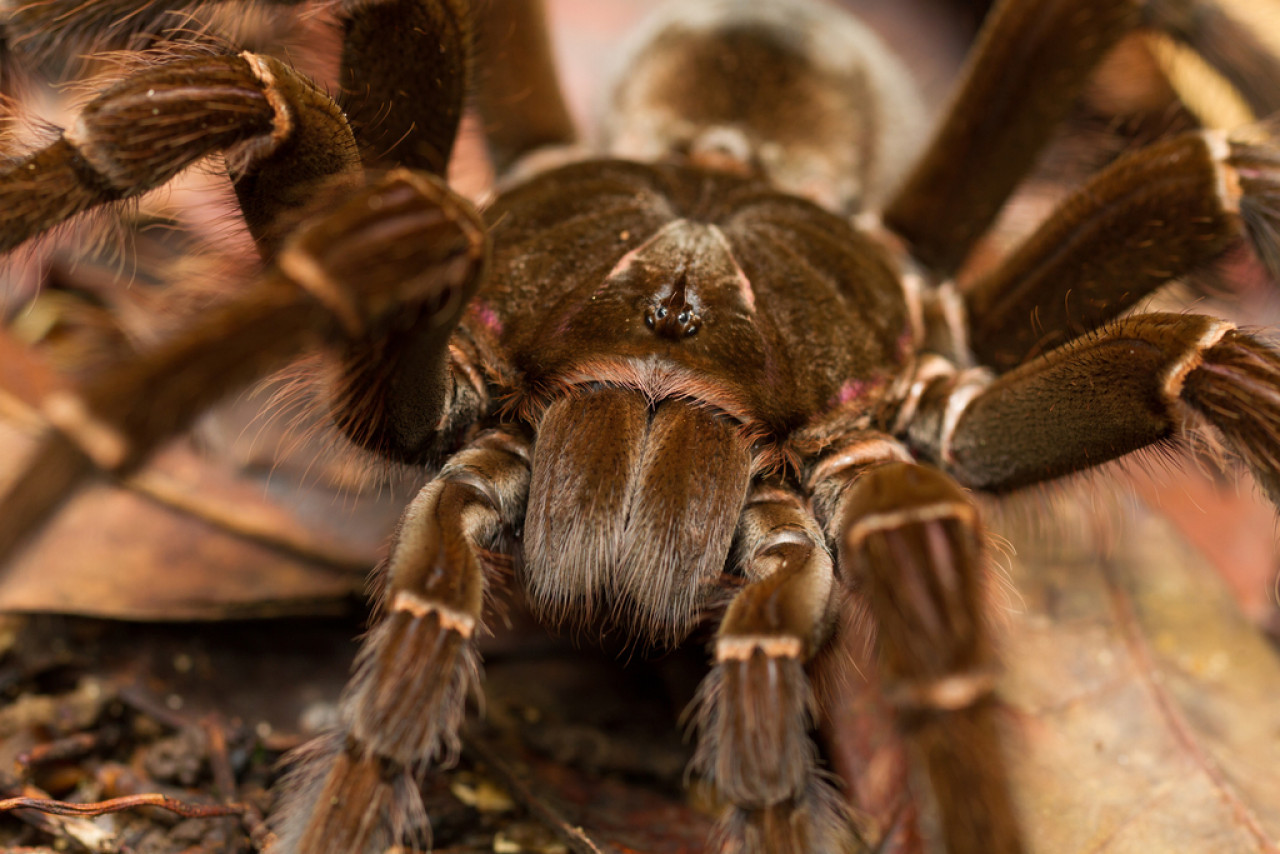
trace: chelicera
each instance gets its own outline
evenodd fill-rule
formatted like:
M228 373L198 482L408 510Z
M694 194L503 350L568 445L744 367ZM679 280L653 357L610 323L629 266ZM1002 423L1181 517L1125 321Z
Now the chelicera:
M388 459L440 468L407 509L378 582L379 613L342 700L338 730L308 749L289 780L277 852L378 851L415 818L417 779L455 758L465 698L479 683L475 637L485 621L494 552L517 557L516 585L544 624L601 630L636 646L671 647L712 621L711 669L698 699L696 768L725 799L722 848L731 852L827 852L858 847L811 735L816 713L806 667L829 641L841 607L863 608L905 739L920 751L948 850L1012 852L1023 847L992 723L994 657L983 611L983 533L968 490L1007 491L1088 468L1202 425L1220 432L1272 498L1280 487L1280 355L1251 335L1199 314L1124 314L1149 292L1214 260L1244 235L1276 266L1277 154L1269 132L1184 134L1127 155L1097 175L1004 262L961 294L949 281L1030 165L1099 58L1127 31L1172 20L1171 2L1124 0L1006 0L993 11L949 111L928 143L907 75L862 26L811 0L685 4L655 18L619 78L599 150L575 149L533 3L491 12L515 47L480 87L504 189L482 214L442 181L471 78L473 12L464 0L392 0L344 4L342 107L277 58L199 53L141 69L98 96L61 137L0 175L7 248L91 206L144 192L211 150L226 149L237 197L265 262L257 287L206 312L165 345L36 402L50 424L39 452L0 508L0 543L8 551L90 470L126 473L217 398L319 342L339 356L331 397L335 421L354 442Z

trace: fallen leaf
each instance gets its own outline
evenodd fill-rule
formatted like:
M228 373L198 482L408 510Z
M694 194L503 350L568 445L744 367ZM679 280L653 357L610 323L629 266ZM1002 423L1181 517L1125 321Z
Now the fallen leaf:
M1011 574L1025 609L1011 614L1001 695L1009 710L1009 749L1014 757L1014 782L1033 851L1116 853L1129 851L1270 852L1280 851L1280 662L1275 649L1241 613L1224 582L1164 518L1119 501L1104 514L1112 531L1073 540L1022 539ZM1067 531L1097 531L1095 497L1068 507Z

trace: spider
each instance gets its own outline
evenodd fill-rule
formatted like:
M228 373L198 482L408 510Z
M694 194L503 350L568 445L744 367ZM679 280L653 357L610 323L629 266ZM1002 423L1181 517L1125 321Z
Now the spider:
M861 612L900 731L920 756L950 852L1017 852L1023 845L993 724L995 655L985 614L984 533L968 489L998 494L1068 475L1201 428L1217 432L1274 502L1280 490L1280 355L1253 335L1205 315L1125 312L1165 283L1210 264L1244 237L1276 274L1280 158L1268 128L1183 134L1126 155L1091 179L994 270L961 291L952 278L1036 157L1097 61L1126 33L1146 24L1171 27L1194 4L1149 0L1003 0L991 14L946 116L930 136L905 71L864 27L815 0L716 0L667 8L632 43L595 150L579 146L558 92L536 4L508 4L489 13L515 45L478 89L493 118L488 143L504 189L481 214L443 180L472 78L473 11L465 0L390 0L342 4L342 106L280 60L262 55L197 51L139 69L95 98L61 137L0 174L0 241L7 250L88 208L158 187L196 159L223 149L244 218L265 262L257 284L194 318L174 337L71 388L48 376L30 396L50 426L0 507L0 553L8 553L92 470L126 474L215 400L319 342L342 365L329 393L334 421L353 442L387 459L439 469L404 512L389 559L376 576L378 613L341 702L339 728L304 751L290 777L276 852L375 851L397 840L418 816L417 780L456 759L465 698L478 688L477 647L502 555L514 559L514 583L544 624L602 632L643 647L670 648L712 623L711 668L698 697L694 767L724 798L723 850L812 854L858 847L811 734L817 714L807 667L827 646L843 608Z

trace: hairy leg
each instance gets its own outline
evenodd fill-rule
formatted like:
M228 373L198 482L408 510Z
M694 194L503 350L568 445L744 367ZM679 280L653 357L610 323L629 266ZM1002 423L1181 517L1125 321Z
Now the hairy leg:
M796 495L780 488L760 485L754 489L740 518L735 546L748 585L735 596L720 626L714 648L715 666L701 687L696 725L699 746L691 767L711 780L730 805L722 827L725 851L759 854L801 854L847 848L848 829L837 805L837 795L818 770L816 747L810 737L816 710L804 666L828 639L837 608L831 559L818 524Z
M220 398L287 362L307 346L331 344L362 338L386 315L406 303L432 305L443 311L454 311L482 273L488 243L477 213L466 208L454 219L441 211L440 197L449 190L422 173L394 172L356 193L340 186L326 208L293 233L273 264L254 286L205 311L163 343L131 360L109 366L75 390L56 389L37 404L52 425L23 471L10 481L0 499L0 558L5 555L94 469L125 474ZM449 400L441 398L437 419L447 416Z
M928 779L930 794L921 793L937 806L942 839L950 854L1002 854L1022 851L1021 837L995 723L995 658L984 609L985 572L981 531L973 505L955 482L937 470L900 461L871 466L856 477L839 503L840 565L847 582L863 592L874 620L885 692L896 711L898 726Z
M1022 844L994 720L996 663L985 614L986 583L982 536L975 509L963 491L941 471L915 464L906 448L882 432L854 432L832 445L813 468L809 482L815 508L831 540L838 544L839 572L875 638L879 661L877 680L896 717L897 728L925 774L929 789L914 791L916 804L932 804L941 828L937 844L953 854L1021 851Z
M988 16L955 97L926 154L884 211L885 224L912 244L913 254L943 279L956 270L1045 145L1054 128L1064 118L1093 68L1112 45L1139 23L1141 2L1126 0L1002 0Z
M290 793L279 817L281 852L307 854L380 852L424 818L418 801L417 782L429 767L452 764L460 751L458 732L467 696L478 688L479 666L475 643L485 597L484 553L519 524L529 480L527 443L514 435L492 431L455 456L405 511L385 575L380 621L365 639L352 678L340 701L340 730L308 751L289 782Z
M541 0L509 0L492 6L482 20L482 45L489 62L478 80L479 106L486 123L486 135L495 171L501 175L524 155L542 147L567 144L575 140L577 133L569 114L557 77L546 20L545 5Z
M1233 12L1214 0L1159 0L1146 4L1144 15L1149 23L1189 46L1225 75L1230 82L1240 93L1258 117L1268 116L1280 109L1280 88L1274 84L1280 77L1280 59L1247 23L1238 19ZM1274 16L1274 10L1262 13Z
M351 133L336 104L277 59L251 54L235 56L192 56L146 67L110 87L87 105L75 122L57 141L16 162L0 175L0 251L7 250L73 216L99 205L133 197L163 184L192 163L216 151L226 151L247 223L268 257L282 238L276 225L282 215L303 205L320 181L344 180L351 185L358 183L361 171Z
M1001 372L1110 321L1171 280L1205 266L1241 238L1242 222L1260 255L1280 278L1275 205L1280 154L1270 141L1233 142L1220 132L1189 133L1158 143L1121 158L1067 199L1047 222L993 272L974 284L964 296L969 310L969 344L978 361ZM1245 130L1266 133L1262 127Z
M347 0L339 6L338 15L343 34L340 86L341 98L367 164L400 164L441 176L445 175L472 76L474 36L471 3L466 0Z
M1024 364L997 379L979 375L941 375L927 383L915 414L903 428L911 446L946 468L965 486L993 491L1013 489L1089 468L1177 435L1198 422L1209 424L1226 438L1229 449L1241 456L1273 503L1280 497L1280 353L1229 323L1200 315L1147 314L1128 317Z

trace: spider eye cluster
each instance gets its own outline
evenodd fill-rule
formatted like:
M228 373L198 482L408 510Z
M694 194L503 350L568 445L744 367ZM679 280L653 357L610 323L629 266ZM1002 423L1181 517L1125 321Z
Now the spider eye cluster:
M676 310L664 304L646 309L644 319L646 327L660 335L675 339L691 337L700 330L702 322L701 317L691 307L685 306Z

